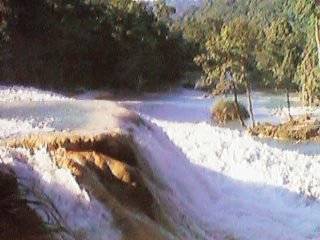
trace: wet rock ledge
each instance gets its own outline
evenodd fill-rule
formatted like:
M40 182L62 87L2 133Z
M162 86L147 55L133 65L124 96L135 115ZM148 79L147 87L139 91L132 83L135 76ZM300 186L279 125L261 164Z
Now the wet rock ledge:
M316 140L320 140L320 121L307 115L295 119L278 125L273 125L269 123L258 124L254 127L249 129L249 132L254 135L264 138L271 138L279 140L290 140L301 141Z
M45 146L50 154L52 159L58 167L69 169L76 178L79 183L91 194L113 212L115 224L122 230L124 240L134 239L149 240L157 240L172 239L170 234L159 227L158 222L159 207L142 176L139 166L135 149L135 144L132 138L128 135L123 135L118 133L102 134L81 134L57 132L55 133L44 133L13 138L0 141L0 145L10 148L15 148L22 147L30 150L31 152Z

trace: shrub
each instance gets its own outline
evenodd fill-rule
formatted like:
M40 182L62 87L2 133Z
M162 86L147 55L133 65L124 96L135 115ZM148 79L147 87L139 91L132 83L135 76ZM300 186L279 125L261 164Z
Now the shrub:
M212 114L213 119L214 119L220 123L225 123L228 121L238 120L238 115L235 102L228 100L222 99L217 103L213 106L212 111L211 110ZM249 118L249 114L245 107L243 105L239 103L239 114L243 117L241 118L245 119Z

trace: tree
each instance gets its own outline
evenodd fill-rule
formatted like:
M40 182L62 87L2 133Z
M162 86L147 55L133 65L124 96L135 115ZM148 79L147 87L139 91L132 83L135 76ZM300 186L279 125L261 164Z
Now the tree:
M295 81L299 85L302 98L304 105L312 106L315 100L319 97L320 93L320 70L317 65L318 59L316 47L314 41L311 41L309 46L304 51L302 55L302 60L298 67Z
M205 53L198 55L195 59L196 64L202 67L203 71L203 80L206 84L210 84L214 83L216 86L228 89L232 89L236 105L237 105L237 90L240 85L245 87L248 99L249 113L253 127L255 124L252 104L251 89L251 84L250 73L255 64L253 64L255 61L254 49L256 48L257 34L255 30L247 20L242 18L237 18L228 23L223 26L220 33L212 37L207 41ZM244 122L240 119L242 125L244 126Z
M293 82L299 58L301 51L299 47L300 40L298 35L294 30L292 24L287 17L283 17L276 20L271 23L270 27L266 29L266 45L265 43L266 51L266 55L268 59L268 63L264 67L270 69L274 76L277 88L285 87L286 91L286 95L288 110L289 118L292 119L290 108L290 89Z
M81 87L96 88L105 87L134 89L155 88L160 85L177 80L183 70L184 48L184 41L179 32L172 29L162 20L158 20L152 11L146 4L130 0L33 0L27 2L19 0L5 0L0 3L0 61L1 79L11 79L12 83L26 84L52 88L72 88Z
M158 21L160 21L164 23L170 23L171 21L171 16L176 13L176 9L174 7L166 5L166 0L158 0L154 3L153 7L153 11Z

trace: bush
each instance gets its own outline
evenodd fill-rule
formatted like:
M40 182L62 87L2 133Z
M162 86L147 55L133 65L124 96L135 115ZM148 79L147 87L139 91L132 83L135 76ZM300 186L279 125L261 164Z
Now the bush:
M238 116L235 102L233 101L223 99L213 106L212 111L211 110L212 114L213 119L214 119L220 123L225 123L228 121L238 120ZM241 118L245 119L249 118L249 114L245 107L241 104L239 102L239 114L243 117Z

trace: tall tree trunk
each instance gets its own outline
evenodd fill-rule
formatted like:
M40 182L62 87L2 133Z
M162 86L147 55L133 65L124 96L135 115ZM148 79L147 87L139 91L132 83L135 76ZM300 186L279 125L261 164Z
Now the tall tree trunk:
M237 95L237 90L235 85L233 85L234 100L235 104L238 117L239 120L242 127L247 128L246 124L245 123L241 114L240 113L238 100Z
M318 59L318 66L320 69L320 43L319 28L319 18L316 14L315 19L315 36L317 45Z
M255 123L252 104L251 92L251 88L249 80L248 79L245 83L246 92L248 100L249 109L249 113L252 124L252 127L255 127Z
M241 82L245 83L246 93L248 101L249 109L249 113L252 124L252 127L255 127L255 124L253 111L251 95L251 89L250 80L245 78L246 71L245 66L245 62L243 61L241 61L242 66L241 67Z
M288 111L289 119L292 120L292 118L290 108L290 90L288 86L286 89L287 103Z

